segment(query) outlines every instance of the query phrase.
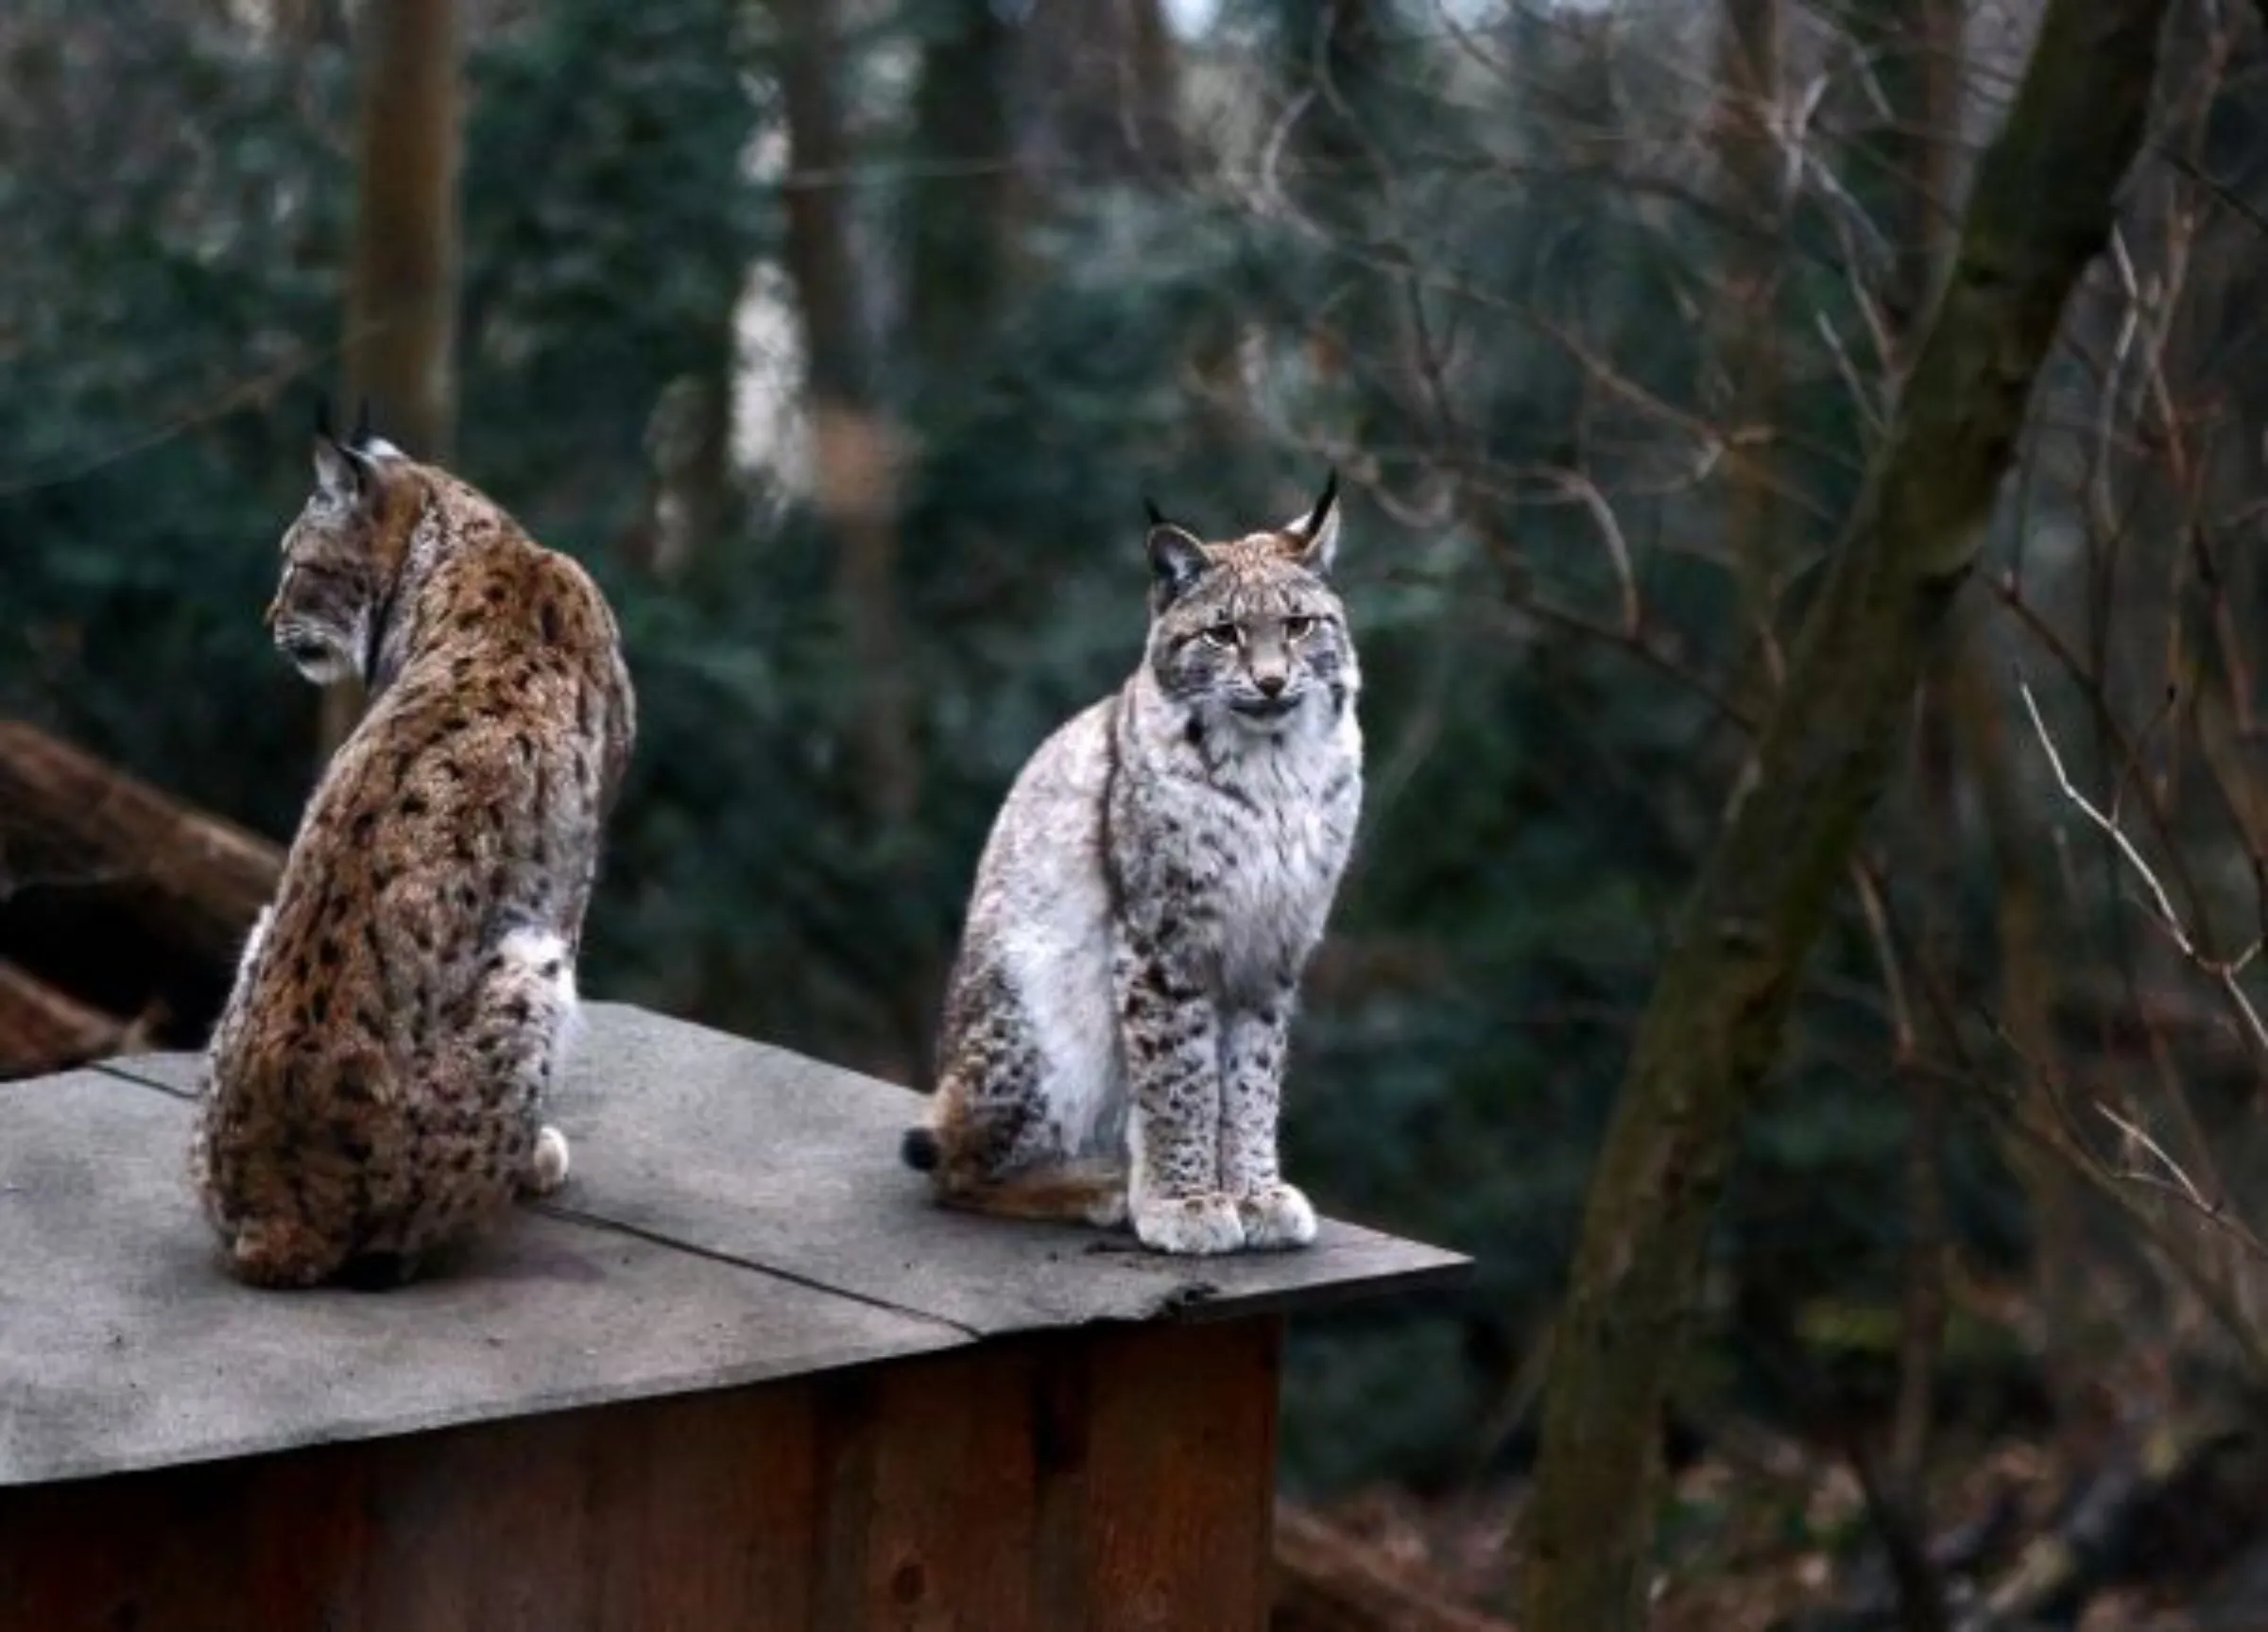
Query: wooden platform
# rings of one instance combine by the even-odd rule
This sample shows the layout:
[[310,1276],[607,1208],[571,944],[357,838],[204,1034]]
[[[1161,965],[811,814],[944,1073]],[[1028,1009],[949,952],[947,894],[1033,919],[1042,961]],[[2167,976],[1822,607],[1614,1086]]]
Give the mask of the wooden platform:
[[555,1116],[574,1142],[574,1178],[439,1277],[389,1293],[253,1294],[222,1278],[183,1177],[194,1057],[148,1055],[0,1088],[0,1628],[1256,1628],[1264,1623],[1279,1319],[1287,1309],[1453,1279],[1463,1259],[1333,1222],[1309,1251],[1189,1263],[1138,1252],[1128,1239],[941,1213],[894,1155],[916,1096],[803,1058],[619,1005],[596,1005]]

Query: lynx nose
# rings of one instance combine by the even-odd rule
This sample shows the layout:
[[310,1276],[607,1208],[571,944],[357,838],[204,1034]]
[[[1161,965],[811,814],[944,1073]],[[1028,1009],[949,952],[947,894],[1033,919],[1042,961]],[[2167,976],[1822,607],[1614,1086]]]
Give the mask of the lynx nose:
[[1264,696],[1270,698],[1278,697],[1285,688],[1286,675],[1277,672],[1268,672],[1256,675],[1256,683]]

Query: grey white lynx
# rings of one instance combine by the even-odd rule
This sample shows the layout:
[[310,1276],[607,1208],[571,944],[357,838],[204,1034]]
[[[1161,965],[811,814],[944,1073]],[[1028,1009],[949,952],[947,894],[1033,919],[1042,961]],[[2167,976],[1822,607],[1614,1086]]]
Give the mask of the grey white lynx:
[[340,443],[323,433],[316,444],[317,489],[284,538],[283,575],[268,619],[282,655],[318,683],[355,675],[371,690],[369,712],[329,763],[306,808],[273,902],[254,928],[215,1036],[193,1143],[193,1176],[233,1275],[255,1285],[301,1287],[337,1277],[385,1282],[414,1273],[420,1255],[494,1218],[516,1195],[555,1190],[567,1175],[568,1145],[540,1113],[576,1005],[575,962],[606,818],[632,747],[635,702],[609,606],[579,565],[537,544],[500,507],[465,483],[363,434]]
[[905,1136],[904,1160],[930,1173],[943,1201],[998,1214],[1130,1224],[1144,1245],[1180,1255],[1304,1245],[1316,1232],[1311,1204],[1279,1171],[1278,1130],[1288,1028],[1303,970],[1323,931],[1355,832],[1361,799],[1360,674],[1342,603],[1330,583],[1339,528],[1334,477],[1312,509],[1291,524],[1211,544],[1150,512],[1151,620],[1143,661],[1117,693],[1070,720],[1042,745],[1014,782],[985,848],[945,1006],[930,1123]]

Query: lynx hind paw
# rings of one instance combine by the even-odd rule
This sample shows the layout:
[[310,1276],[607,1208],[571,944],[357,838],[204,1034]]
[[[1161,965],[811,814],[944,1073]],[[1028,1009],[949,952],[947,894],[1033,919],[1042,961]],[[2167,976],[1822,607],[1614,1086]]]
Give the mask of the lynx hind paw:
[[1245,1244],[1244,1228],[1235,1203],[1224,1194],[1153,1197],[1132,1204],[1131,1216],[1136,1236],[1143,1245],[1157,1252],[1179,1256],[1208,1256],[1237,1252]]
[[546,1196],[556,1193],[564,1185],[569,1175],[571,1163],[569,1143],[562,1132],[555,1126],[544,1125],[540,1130],[531,1154],[525,1183],[526,1192],[533,1196]]
[[246,1286],[273,1290],[299,1290],[317,1286],[336,1272],[348,1254],[342,1249],[294,1225],[256,1221],[240,1224],[226,1243],[228,1273]]
[[1317,1232],[1317,1221],[1311,1203],[1297,1188],[1279,1182],[1238,1200],[1238,1208],[1246,1247],[1258,1250],[1278,1250],[1306,1246],[1314,1242]]

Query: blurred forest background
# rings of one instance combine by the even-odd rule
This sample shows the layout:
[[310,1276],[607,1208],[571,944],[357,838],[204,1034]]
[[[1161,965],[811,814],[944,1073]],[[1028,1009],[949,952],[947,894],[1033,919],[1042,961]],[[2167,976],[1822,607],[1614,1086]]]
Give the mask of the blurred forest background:
[[[1785,644],[1878,450],[1980,153],[2003,118],[2039,21],[2036,0],[9,0],[0,26],[0,1041],[20,1072],[116,1048],[201,1043],[269,843],[286,839],[339,714],[287,671],[260,627],[283,528],[305,493],[314,397],[372,395],[381,431],[464,473],[597,574],[624,617],[644,732],[590,925],[585,988],[916,1082],[965,889],[999,795],[1046,730],[1127,672],[1143,634],[1142,495],[1214,534],[1293,514],[1333,464],[1350,494],[1343,577],[1369,676],[1370,790],[1361,847],[1305,1002],[1286,1125],[1290,1163],[1329,1211],[1474,1253],[1469,1295],[1299,1327],[1286,1375],[1287,1625],[1506,1624],[1545,1354],[1602,1129],[1671,926],[1785,673]],[[1974,581],[1914,704],[1909,748],[1841,891],[1762,1111],[1744,1129],[1665,1431],[1662,1625],[2268,1626],[2268,1280],[2257,946],[2268,918],[2268,31],[2247,4],[2174,5],[2145,150],[2048,361]]]

